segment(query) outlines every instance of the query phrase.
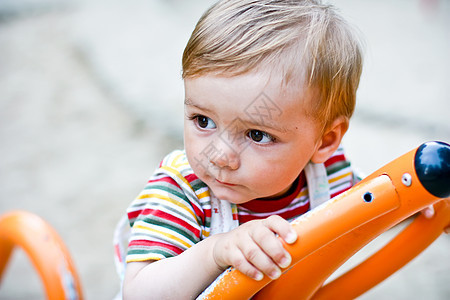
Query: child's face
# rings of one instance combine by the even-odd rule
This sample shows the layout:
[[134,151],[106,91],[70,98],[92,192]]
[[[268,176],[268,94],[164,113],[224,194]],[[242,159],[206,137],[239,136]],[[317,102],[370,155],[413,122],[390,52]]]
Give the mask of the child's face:
[[310,93],[300,89],[281,88],[281,81],[268,76],[263,73],[252,73],[231,77],[202,76],[197,78],[185,79],[185,118],[184,135],[187,158],[196,175],[207,184],[218,198],[238,204],[247,202],[253,199],[283,195],[299,175],[318,147],[318,127],[310,113]]

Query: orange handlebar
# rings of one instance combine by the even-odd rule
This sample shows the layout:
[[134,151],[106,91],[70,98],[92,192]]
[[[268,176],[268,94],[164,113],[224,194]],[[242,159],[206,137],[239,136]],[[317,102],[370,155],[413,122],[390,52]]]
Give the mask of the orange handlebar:
[[60,237],[52,227],[39,217],[31,213],[20,211],[16,211],[3,215],[0,219],[0,276],[1,276],[7,264],[9,258],[15,246],[19,246],[27,253],[38,272],[42,280],[48,299],[83,299],[80,282],[76,270],[69,253]]
[[314,294],[313,299],[333,299],[338,293],[341,299],[353,299],[361,295],[368,290],[372,288],[405,265],[424,250],[437,238],[441,235],[442,231],[450,222],[450,200],[445,201],[441,201],[435,204],[435,215],[432,219],[428,219],[420,215],[406,228],[385,246],[366,260],[343,275],[321,288]]
[[[222,274],[199,298],[203,299],[247,299],[253,296],[257,299],[293,298],[300,299],[320,298],[325,299],[337,294],[343,299],[351,299],[361,294],[394,272],[419,253],[441,234],[444,227],[450,224],[450,200],[441,200],[450,195],[450,145],[439,142],[426,143],[391,162],[372,174],[356,186],[293,222],[293,227],[301,237],[294,245],[284,245],[293,258],[293,266],[289,269],[284,270],[284,274],[278,280],[272,281],[266,277],[261,281],[256,281],[231,268]],[[424,208],[435,203],[436,216],[430,220],[420,217],[395,239],[369,259],[348,273],[322,288],[324,281],[341,265],[366,244],[383,232]],[[428,233],[420,238],[415,238],[419,232]],[[397,252],[399,245],[408,251]]]

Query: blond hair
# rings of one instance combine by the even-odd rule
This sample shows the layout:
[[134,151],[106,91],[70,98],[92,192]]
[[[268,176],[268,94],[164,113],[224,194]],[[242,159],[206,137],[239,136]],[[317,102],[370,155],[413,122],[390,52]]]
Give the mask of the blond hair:
[[231,0],[218,2],[205,12],[198,22],[185,48],[182,61],[182,78],[191,78],[208,74],[233,76],[268,67],[274,70],[281,70],[284,84],[304,84],[313,89],[318,98],[313,107],[313,114],[326,126],[339,116],[350,118],[354,110],[357,90],[362,69],[362,56],[361,43],[354,30],[336,11],[334,7],[312,0]]

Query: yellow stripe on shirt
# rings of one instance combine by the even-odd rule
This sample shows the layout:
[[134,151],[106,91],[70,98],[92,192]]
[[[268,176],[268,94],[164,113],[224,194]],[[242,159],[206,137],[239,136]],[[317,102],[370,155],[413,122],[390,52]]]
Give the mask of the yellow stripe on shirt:
[[329,184],[330,184],[339,180],[348,176],[352,176],[352,172],[348,172],[348,173],[343,174],[333,178],[331,178],[328,180]]
[[188,243],[182,239],[172,234],[160,230],[154,229],[156,228],[144,226],[140,224],[135,224],[133,228],[145,230],[146,232],[150,231],[163,236],[169,239],[170,240],[178,242],[178,243],[183,245],[187,248],[189,248],[193,245],[189,243]]

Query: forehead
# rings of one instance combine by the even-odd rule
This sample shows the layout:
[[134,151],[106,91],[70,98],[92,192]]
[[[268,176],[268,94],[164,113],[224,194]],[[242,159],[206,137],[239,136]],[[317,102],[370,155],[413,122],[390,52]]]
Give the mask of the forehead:
[[218,106],[222,104],[233,103],[235,107],[241,109],[250,106],[259,107],[271,111],[282,109],[282,106],[291,106],[295,103],[298,109],[309,104],[310,93],[303,83],[292,81],[286,85],[282,77],[264,72],[253,72],[234,76],[214,75],[207,75],[191,78],[184,78],[185,88],[185,96],[189,103],[203,103],[213,107]]

